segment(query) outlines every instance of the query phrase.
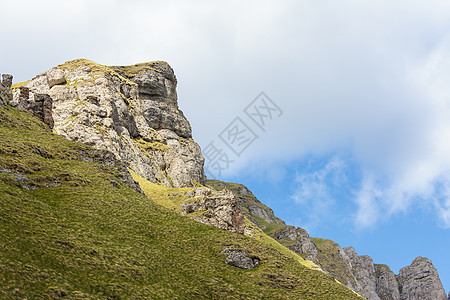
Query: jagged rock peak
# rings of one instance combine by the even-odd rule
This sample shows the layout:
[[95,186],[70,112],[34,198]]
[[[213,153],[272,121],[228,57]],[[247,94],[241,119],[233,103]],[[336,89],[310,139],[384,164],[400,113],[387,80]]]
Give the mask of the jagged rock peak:
[[37,94],[48,94],[52,100],[52,115],[54,123],[53,130],[69,139],[87,144],[96,148],[109,150],[119,159],[127,163],[131,170],[150,181],[168,186],[179,187],[194,186],[196,182],[204,183],[203,164],[204,160],[199,147],[192,139],[191,126],[179,108],[176,90],[177,80],[172,68],[165,62],[158,61],[126,66],[104,66],[86,59],[79,59],[66,62],[36,76],[31,81],[15,85],[12,105],[20,108],[35,107]]
[[404,299],[439,300],[447,300],[447,296],[440,280],[437,270],[428,258],[418,257],[413,260],[412,264],[401,269],[398,276],[398,280],[400,289],[400,299]]
[[357,281],[359,288],[353,289],[368,300],[430,300],[443,300],[447,299],[445,292],[436,269],[429,258],[419,257],[414,260],[411,265],[401,269],[398,276],[393,273],[387,265],[373,264],[372,259],[366,255],[359,256],[352,247],[344,248],[344,250],[347,254],[352,267],[352,271]]
[[381,264],[374,264],[375,269],[376,281],[376,292],[382,300],[400,300],[400,294],[397,280],[395,275],[387,265]]

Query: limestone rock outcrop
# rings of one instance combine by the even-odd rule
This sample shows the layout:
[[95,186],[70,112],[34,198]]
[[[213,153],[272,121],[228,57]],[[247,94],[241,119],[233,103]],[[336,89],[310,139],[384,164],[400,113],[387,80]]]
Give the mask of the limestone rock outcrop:
[[54,121],[52,112],[53,102],[51,97],[47,94],[33,93],[30,92],[29,88],[22,86],[16,90],[13,100],[10,103],[11,106],[26,110],[37,117],[46,124],[52,129],[54,126]]
[[[246,187],[241,184],[223,182],[218,180],[208,180],[207,184],[217,190],[222,191],[229,190],[235,197],[237,206],[233,206],[235,210],[239,211],[251,222],[287,248],[295,252],[304,258],[317,264],[324,271],[368,300],[395,300],[418,299],[447,299],[437,272],[430,260],[418,257],[412,265],[401,269],[398,276],[393,273],[387,265],[374,264],[371,257],[366,255],[358,255],[353,247],[341,248],[336,242],[319,238],[311,238],[306,230],[287,225],[280,219],[275,216],[272,210],[260,202]],[[205,196],[205,191],[195,193]]]
[[400,289],[400,299],[403,300],[409,299],[410,300],[433,300],[446,300],[447,297],[436,269],[428,258],[418,257],[413,260],[412,264],[401,269],[398,276],[398,280]]
[[[409,266],[400,270],[398,277],[387,266],[374,264],[372,258],[365,255],[359,256],[352,247],[342,248],[333,241],[310,237],[306,230],[287,225],[274,215],[273,211],[258,200],[249,189],[240,184],[222,182],[217,180],[205,180],[203,168],[204,159],[198,145],[192,138],[191,128],[187,120],[179,109],[176,90],[177,80],[171,67],[166,62],[153,62],[127,66],[106,67],[83,59],[62,64],[36,76],[28,83],[16,85],[11,93],[12,76],[3,74],[0,86],[0,106],[7,104],[26,110],[38,117],[57,133],[71,140],[83,143],[100,149],[97,162],[116,167],[123,175],[123,181],[136,190],[142,192],[128,173],[127,168],[151,182],[171,187],[198,187],[185,193],[181,204],[176,203],[178,212],[200,222],[222,229],[244,234],[254,230],[266,234],[305,259],[312,261],[345,285],[369,300],[438,299],[447,299],[437,272],[429,259],[419,257]],[[257,267],[259,260],[238,249],[227,248],[223,252],[228,264],[244,269]],[[91,159],[92,155],[86,155],[86,159]]]
[[318,264],[317,254],[318,256],[318,249],[309,236],[309,234],[303,229],[299,227],[290,226],[286,226],[274,232],[271,236],[283,244],[289,249],[299,254],[305,254],[304,258]]
[[12,99],[11,87],[12,83],[13,76],[9,74],[2,74],[2,79],[0,85],[0,107],[9,103]]
[[[167,63],[158,61],[130,66],[106,67],[84,59],[79,59],[62,64],[36,76],[23,87],[15,89],[13,105],[27,109],[31,107],[35,108],[44,119],[51,123],[48,112],[50,102],[55,132],[69,139],[87,144],[96,148],[110,151],[119,159],[127,163],[130,169],[150,181],[167,186],[180,187],[194,186],[195,182],[204,183],[205,178],[203,168],[204,159],[197,143],[193,140],[189,123],[178,107],[176,88],[177,81],[172,69]],[[41,94],[50,96],[52,101],[42,100]]]
[[359,285],[359,293],[367,299],[374,300],[380,300],[380,298],[376,292],[376,276],[375,269],[372,258],[366,255],[358,256],[355,250],[351,247],[343,248],[343,249],[349,258],[352,268],[352,272],[356,279]]
[[196,213],[192,218],[197,221],[225,230],[240,233],[244,233],[245,225],[244,216],[237,205],[236,198],[230,190],[226,189],[218,192],[205,188],[198,188],[187,193],[193,197],[182,202],[179,213],[183,215]]
[[395,275],[387,265],[379,264],[374,264],[375,270],[376,280],[375,284],[376,288],[376,292],[380,299],[385,300],[400,300],[400,294],[397,280]]
[[269,224],[274,224],[285,225],[285,223],[274,215],[273,210],[268,207],[259,201],[248,188],[241,184],[223,182],[219,180],[212,179],[208,179],[207,184],[215,189],[220,191],[226,189],[230,190],[234,196],[236,200],[237,205],[244,215],[253,223],[258,227],[263,230],[265,230]]
[[386,265],[374,264],[372,259],[366,255],[359,256],[352,247],[344,248],[348,256],[359,288],[353,289],[368,300],[411,300],[415,299],[428,300],[434,299],[439,300],[445,300],[447,297],[444,290],[437,271],[429,259],[421,257],[417,257],[410,266],[403,267],[397,276]]

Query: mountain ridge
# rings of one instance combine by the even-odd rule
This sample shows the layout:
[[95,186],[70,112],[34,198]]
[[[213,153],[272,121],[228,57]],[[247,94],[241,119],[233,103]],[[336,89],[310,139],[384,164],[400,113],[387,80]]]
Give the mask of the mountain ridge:
[[[318,238],[311,238],[307,232],[301,228],[287,225],[273,214],[272,210],[261,203],[244,185],[233,183],[227,183],[216,180],[206,180],[209,185],[229,188],[232,192],[239,196],[243,190],[244,194],[253,198],[249,203],[259,203],[260,207],[265,207],[266,213],[274,221],[267,224],[263,222],[258,223],[268,235],[272,237],[287,248],[307,259],[319,265],[322,269],[359,294],[370,300],[389,299],[446,299],[447,297],[436,269],[428,258],[418,257],[408,266],[401,269],[398,275],[394,274],[388,266],[373,263],[372,257],[365,255],[358,255],[353,247],[341,248],[335,241]],[[422,261],[422,266],[418,265],[417,261]],[[407,272],[410,276],[402,275]],[[416,280],[409,278],[412,276]]]
[[[387,299],[415,299],[419,297],[435,297],[430,299],[447,299],[436,270],[429,260],[419,258],[398,275],[382,265],[375,265],[369,256],[359,256],[352,247],[342,248],[333,241],[310,237],[304,229],[286,225],[283,221],[275,216],[272,210],[263,204],[243,185],[206,179],[203,172],[203,157],[199,147],[192,138],[190,124],[178,108],[176,89],[177,80],[172,69],[167,63],[159,61],[128,66],[103,66],[84,59],[67,62],[38,75],[27,83],[12,85],[13,95],[4,96],[4,104],[27,110],[39,118],[57,133],[69,139],[112,152],[116,159],[126,164],[134,178],[151,200],[178,213],[202,223],[265,241],[310,268],[320,268],[353,290],[370,300]],[[8,91],[13,79],[6,76],[3,90]],[[163,186],[168,189],[173,189],[171,194],[156,187]],[[284,251],[292,251],[298,258]],[[425,280],[414,280],[421,277]],[[426,272],[429,276],[422,276]]]
[[188,192],[194,187],[171,188],[151,183],[155,187],[154,196],[150,199],[124,181],[123,162],[118,161],[112,153],[69,140],[53,133],[49,126],[31,114],[5,104],[0,110],[0,298],[5,299],[204,299],[240,299],[244,298],[257,299],[269,298],[276,299],[361,299],[357,295],[325,273],[306,267],[268,243],[191,220],[156,203],[156,197],[170,198],[160,190]]

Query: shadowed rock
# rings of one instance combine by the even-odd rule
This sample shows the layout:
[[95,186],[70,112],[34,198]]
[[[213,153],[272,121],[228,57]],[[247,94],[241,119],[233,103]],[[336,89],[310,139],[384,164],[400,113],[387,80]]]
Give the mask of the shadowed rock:
[[243,250],[241,250],[235,249],[231,247],[226,247],[221,253],[226,255],[225,262],[226,263],[234,267],[242,269],[252,269],[258,266],[259,264],[259,258],[253,257],[249,257],[247,252]]

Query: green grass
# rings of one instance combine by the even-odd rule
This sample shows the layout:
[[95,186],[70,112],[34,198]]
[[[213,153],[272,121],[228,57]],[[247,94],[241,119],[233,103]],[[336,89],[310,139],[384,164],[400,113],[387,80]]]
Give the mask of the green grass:
[[261,229],[254,224],[246,217],[246,224],[247,230],[250,230],[251,232],[250,236],[255,239],[261,241],[266,244],[271,246],[279,251],[284,255],[292,258],[301,264],[311,269],[320,270],[320,269],[317,265],[310,261],[304,260],[301,256],[285,247],[277,241],[263,232]]
[[[131,171],[130,172],[133,177],[139,184],[142,189],[149,198],[159,204],[174,211],[179,211],[181,204],[189,198],[183,195],[188,191],[194,188],[171,188],[162,186],[152,183]],[[319,267],[310,261],[306,261],[297,254],[291,251],[266,234],[245,216],[245,222],[247,235],[268,245],[276,249],[285,255],[294,259],[304,266],[315,269],[319,269]],[[204,212],[195,212],[185,216],[195,219],[195,214],[201,214]],[[195,202],[195,199],[191,200]]]
[[26,86],[30,81],[29,79],[28,81],[16,83],[12,84],[11,89],[13,89],[13,90],[18,88],[22,86]]
[[80,67],[89,67],[91,73],[89,78],[78,80],[75,82],[66,82],[70,86],[76,86],[83,83],[89,82],[94,83],[96,78],[102,74],[108,74],[109,76],[118,78],[121,81],[125,83],[130,85],[137,86],[137,84],[122,76],[110,67],[98,64],[90,60],[86,59],[76,59],[64,63],[56,67],[62,70],[74,70]]
[[[349,283],[349,280],[352,280],[353,276],[351,272],[348,268],[346,262],[341,258],[337,249],[338,245],[333,241],[328,239],[316,238],[311,238],[311,239],[317,247],[319,251],[317,257],[319,262],[322,267],[330,273],[338,280],[342,283],[346,285]],[[356,282],[352,282],[353,284]]]
[[127,66],[111,66],[110,68],[119,73],[129,78],[140,75],[144,72],[149,71],[153,71],[160,72],[161,67],[165,67],[169,65],[165,62],[163,61],[152,61],[154,62],[149,62],[143,63]]
[[[54,134],[35,117],[7,106],[0,110],[0,299],[50,299],[63,297],[67,299],[320,299],[359,299],[352,291],[335,282],[331,276],[305,267],[278,249],[258,240],[214,228],[183,217],[151,201],[161,201],[171,189],[163,188],[147,198],[121,182],[122,175],[116,168],[88,161],[101,157],[101,153],[81,144],[72,142]],[[249,254],[260,258],[260,266],[251,270],[241,270],[224,264],[224,255],[219,252],[228,246],[246,250]]]
[[139,183],[140,187],[144,191],[146,196],[154,202],[171,210],[178,212],[183,201],[187,200],[189,198],[183,194],[195,188],[190,187],[186,188],[178,188],[168,187],[152,183],[130,170],[130,172],[134,180]]
[[[155,141],[153,142],[149,142],[142,139],[133,139],[133,142],[142,150],[146,153],[147,150],[157,151],[161,151],[163,152],[167,151],[172,148],[171,147],[167,145],[160,142]],[[146,154],[151,157],[151,155],[150,153]]]

